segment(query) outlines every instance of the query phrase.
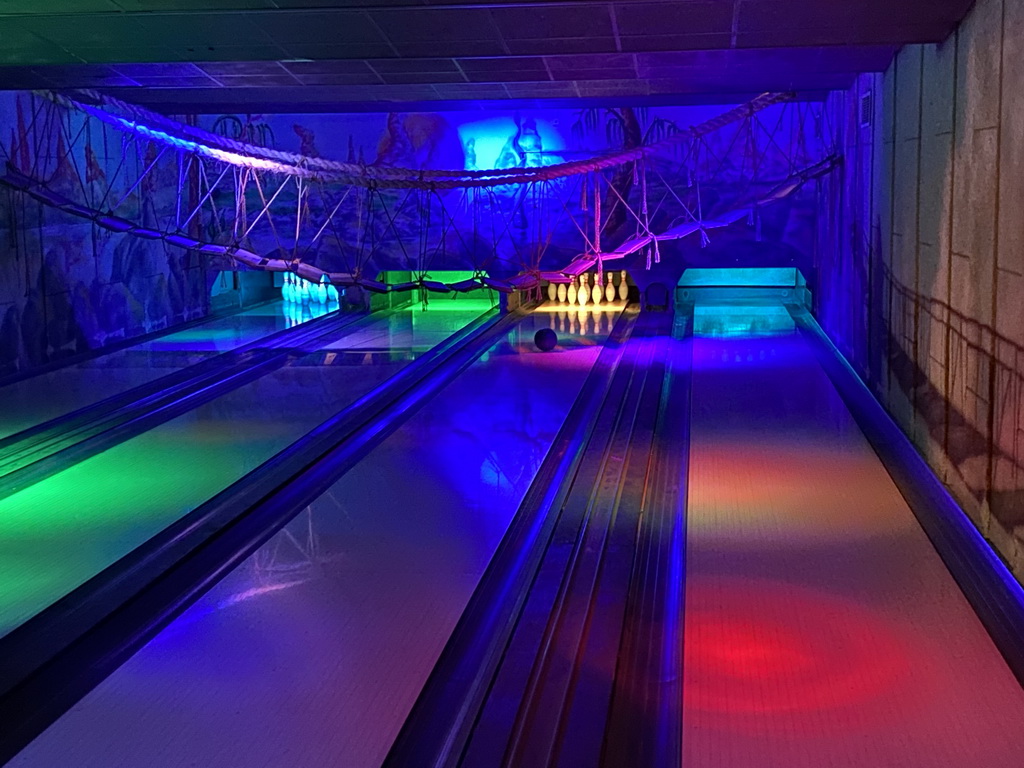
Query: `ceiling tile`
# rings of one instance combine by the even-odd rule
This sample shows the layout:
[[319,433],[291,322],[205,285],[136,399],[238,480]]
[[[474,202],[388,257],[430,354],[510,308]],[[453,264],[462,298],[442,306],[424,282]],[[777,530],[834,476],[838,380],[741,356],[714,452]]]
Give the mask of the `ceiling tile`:
[[346,59],[341,60],[324,60],[314,61],[308,60],[286,61],[280,62],[287,70],[297,75],[349,75],[358,76],[368,74],[374,74],[365,61]]
[[163,62],[159,63],[127,63],[114,65],[115,70],[130,78],[147,77],[202,76],[203,72],[193,63],[174,62],[172,63]]
[[280,47],[284,50],[286,59],[353,59],[386,58],[394,55],[394,49],[388,44],[382,41],[365,41],[354,43],[282,43]]
[[306,86],[323,86],[346,85],[379,84],[383,81],[378,76],[368,70],[363,74],[300,74],[295,76],[299,83]]
[[281,74],[273,75],[222,75],[214,78],[225,87],[282,87],[295,86],[298,82],[292,75],[282,72]]
[[621,36],[621,42],[622,50],[632,52],[694,50],[722,48],[728,48],[731,43],[731,34],[695,34],[691,35],[681,34],[669,35],[628,36]]
[[643,2],[617,3],[615,7],[618,31],[621,35],[633,37],[650,35],[720,33],[731,34],[733,19],[733,2],[687,2],[665,3]]
[[418,73],[458,73],[460,70],[453,60],[449,58],[421,58],[417,59],[389,59],[375,60],[368,63],[376,71],[383,74]]
[[566,5],[546,7],[510,7],[493,9],[492,14],[506,40],[533,40],[549,38],[613,37],[613,28],[607,4],[587,4],[574,6]]
[[286,71],[278,61],[240,61],[230,60],[228,61],[196,62],[196,66],[208,74],[216,77],[221,75],[236,76],[249,75],[266,76],[281,75]]
[[489,10],[472,8],[435,10],[421,9],[394,11],[379,11],[372,13],[372,17],[386,37],[397,44],[407,42],[432,43],[439,47],[451,41],[495,41],[496,31]]
[[613,53],[617,51],[616,41],[612,38],[549,38],[545,39],[525,39],[508,41],[508,48],[513,55],[555,55],[569,53],[577,54],[598,53]]
[[351,44],[384,42],[367,14],[355,11],[318,10],[314,11],[283,11],[247,14],[253,25],[277,42],[287,44]]
[[465,77],[460,72],[447,72],[443,73],[429,72],[417,73],[407,72],[380,74],[386,84],[426,84],[449,83],[466,83]]

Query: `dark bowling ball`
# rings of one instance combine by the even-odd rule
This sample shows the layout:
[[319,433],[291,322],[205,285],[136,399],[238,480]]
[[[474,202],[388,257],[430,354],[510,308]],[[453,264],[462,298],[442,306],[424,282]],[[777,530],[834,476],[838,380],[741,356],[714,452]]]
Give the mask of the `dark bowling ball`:
[[544,328],[536,332],[534,339],[536,347],[545,352],[553,350],[557,346],[558,338],[554,330],[548,328]]

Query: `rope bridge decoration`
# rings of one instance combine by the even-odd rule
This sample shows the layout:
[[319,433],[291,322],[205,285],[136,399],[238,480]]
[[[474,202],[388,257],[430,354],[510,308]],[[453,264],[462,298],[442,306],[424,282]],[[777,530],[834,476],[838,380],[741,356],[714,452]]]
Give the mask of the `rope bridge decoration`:
[[[4,154],[7,166],[0,182],[43,203],[109,230],[200,252],[230,266],[294,274],[307,281],[374,291],[468,292],[483,286],[501,291],[538,291],[543,283],[567,283],[596,268],[599,281],[607,263],[645,253],[648,268],[661,259],[661,243],[696,235],[707,245],[711,231],[745,218],[757,227],[760,208],[789,197],[809,181],[833,171],[839,157],[824,147],[821,107],[796,102],[792,94],[766,94],[697,125],[671,131],[664,139],[568,162],[478,170],[432,170],[338,161],[282,151],[226,137],[93,91],[65,93],[38,92],[30,125]],[[430,279],[430,269],[450,268],[454,255],[474,276],[451,284]],[[377,258],[388,258],[413,279],[389,284],[378,280],[373,264]],[[568,255],[552,245],[556,231],[584,244]],[[160,207],[152,202],[160,193],[166,198]]]

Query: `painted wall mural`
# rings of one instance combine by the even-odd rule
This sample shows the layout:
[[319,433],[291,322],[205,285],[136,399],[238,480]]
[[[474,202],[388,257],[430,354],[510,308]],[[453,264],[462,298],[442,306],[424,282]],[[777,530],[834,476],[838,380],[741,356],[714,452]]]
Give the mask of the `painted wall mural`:
[[[3,188],[0,197],[0,376],[8,375],[205,315],[209,306],[205,268],[197,254],[152,241],[111,232],[84,220],[42,205],[26,196]],[[176,204],[173,179],[177,176],[177,157],[152,144],[143,152],[127,160],[140,166],[154,165],[157,173],[146,176],[137,188],[110,188],[106,181],[122,158],[120,148],[98,141],[86,141],[80,154],[65,152],[84,123],[69,112],[64,122],[40,119],[36,97],[26,93],[0,92],[0,158],[7,168],[45,178],[51,188],[71,196],[83,196],[100,209],[123,197],[125,209],[148,226],[162,227]]]
[[[535,185],[505,185],[486,190],[353,189],[338,211],[336,236],[302,241],[294,251],[326,271],[407,271],[428,275],[430,269],[486,270],[492,276],[507,277],[529,269],[558,269],[588,247],[596,207],[603,209],[602,247],[606,252],[637,233],[641,191],[636,163],[619,167],[597,201],[586,176],[558,179]],[[543,167],[654,142],[722,113],[723,106],[650,109],[616,108],[514,112],[448,112],[441,114],[275,115],[223,115],[201,117],[201,126],[231,136],[263,137],[266,147],[373,166],[395,166],[427,170]],[[761,130],[740,123],[710,135],[703,158],[666,157],[650,161],[643,183],[649,203],[651,231],[664,231],[685,220],[691,208],[709,218],[786,178],[802,162],[820,159],[826,150],[823,131],[797,131],[797,124],[813,125],[806,104],[768,109]],[[812,191],[802,191],[731,227],[717,230],[707,239],[694,238],[665,245],[670,259],[651,259],[649,250],[637,253],[627,266],[641,285],[655,279],[674,283],[683,265],[742,264],[797,266],[812,274],[817,202]],[[256,222],[249,236],[260,255],[280,255],[293,245],[280,233],[296,231],[295,220],[300,210],[322,219],[337,200],[317,189],[309,190],[300,209],[298,186],[283,188],[274,207],[294,210],[292,218]],[[245,207],[256,213],[275,189],[249,191]],[[226,216],[206,234],[214,239],[230,225]],[[758,162],[759,186],[750,184],[754,162]]]
[[[665,152],[640,163],[624,163],[602,174],[586,173],[527,184],[485,187],[357,186],[260,173],[189,154],[182,144],[157,143],[63,106],[42,110],[39,96],[11,93],[0,95],[0,128],[11,138],[2,143],[6,168],[80,204],[85,218],[46,207],[20,191],[4,191],[7,214],[2,225],[0,308],[5,326],[0,372],[19,371],[209,313],[210,290],[221,270],[239,269],[227,256],[205,255],[160,240],[114,232],[89,220],[112,216],[129,225],[209,243],[247,248],[262,257],[302,261],[327,271],[369,276],[404,272],[428,280],[432,270],[463,270],[502,279],[531,270],[557,270],[589,250],[609,251],[642,231],[663,232],[697,219],[706,223],[744,206],[751,212],[682,239],[641,248],[612,266],[629,270],[640,288],[655,280],[674,285],[685,266],[797,266],[812,280],[817,197],[803,186],[765,206],[755,201],[825,154],[830,134],[821,127],[812,106],[795,103],[771,105],[756,119],[724,124],[703,138],[696,154]],[[230,139],[316,158],[335,159],[372,167],[467,171],[491,168],[541,168],[653,143],[722,114],[724,107],[490,111],[329,115],[206,115],[195,119],[200,127]]]

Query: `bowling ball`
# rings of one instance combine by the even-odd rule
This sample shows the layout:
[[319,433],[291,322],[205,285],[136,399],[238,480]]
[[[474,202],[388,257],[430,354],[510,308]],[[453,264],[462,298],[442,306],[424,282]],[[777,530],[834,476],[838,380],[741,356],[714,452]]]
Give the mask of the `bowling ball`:
[[558,338],[554,330],[548,328],[544,328],[536,332],[534,339],[535,344],[538,349],[545,352],[553,350],[557,346]]

